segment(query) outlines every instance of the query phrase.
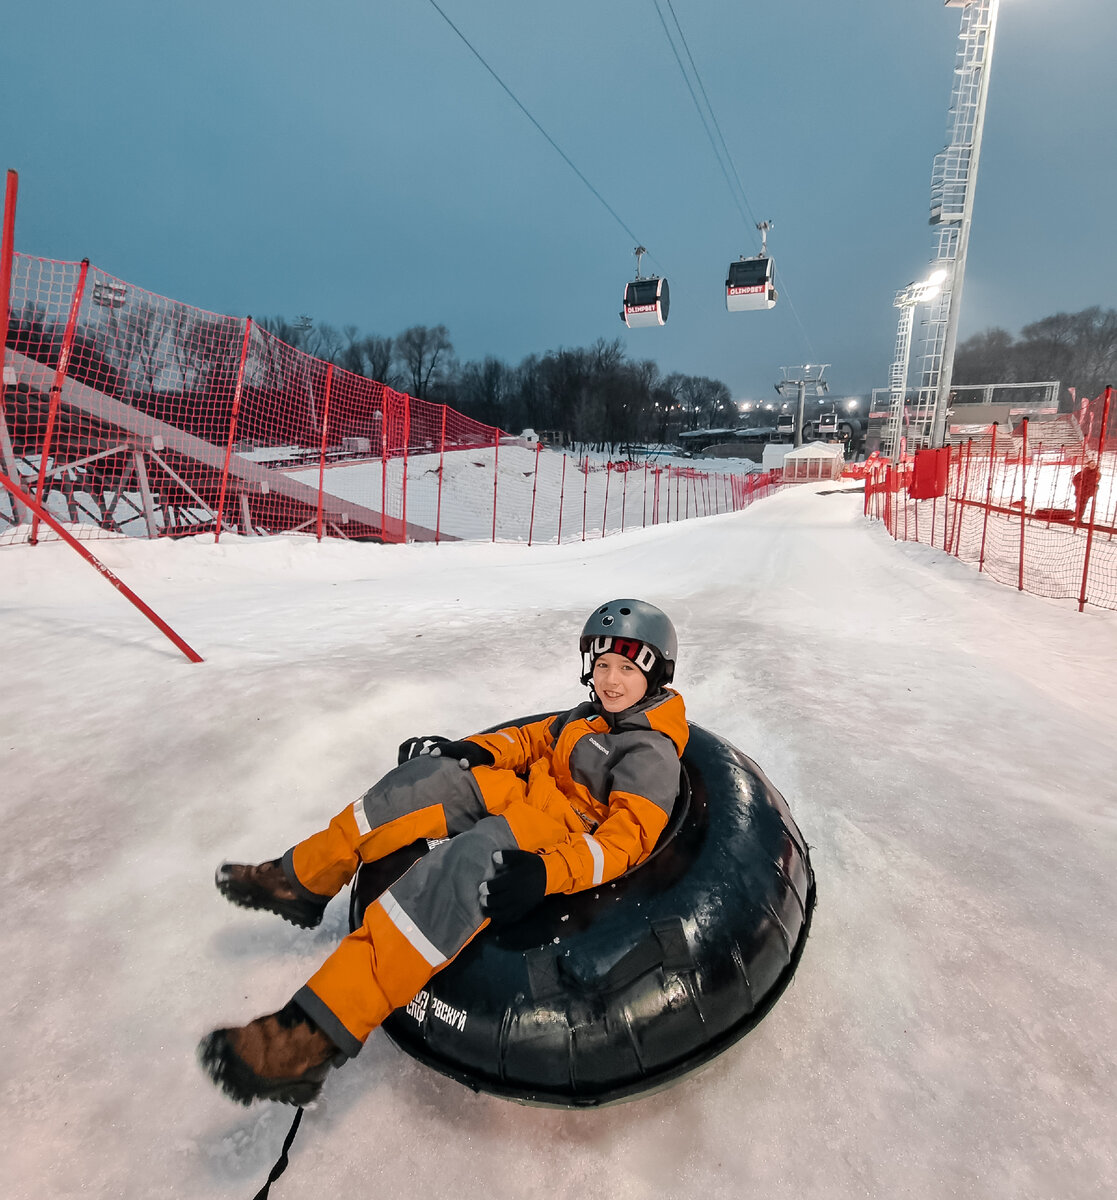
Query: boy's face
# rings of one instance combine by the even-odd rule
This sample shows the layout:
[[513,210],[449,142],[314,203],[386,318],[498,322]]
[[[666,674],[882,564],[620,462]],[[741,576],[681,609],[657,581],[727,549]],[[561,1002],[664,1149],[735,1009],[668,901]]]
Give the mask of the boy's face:
[[610,713],[620,712],[641,700],[647,691],[647,679],[641,670],[630,660],[613,652],[606,652],[595,659],[592,676],[594,688],[603,708]]

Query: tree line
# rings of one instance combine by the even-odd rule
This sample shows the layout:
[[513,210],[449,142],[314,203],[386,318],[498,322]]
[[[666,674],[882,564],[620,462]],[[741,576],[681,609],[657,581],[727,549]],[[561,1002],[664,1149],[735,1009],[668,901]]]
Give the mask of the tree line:
[[1117,382],[1117,310],[1094,306],[1075,313],[1058,313],[1023,327],[1018,338],[1000,328],[987,329],[959,344],[955,356],[953,382],[959,385],[1059,380],[1062,384],[1061,394],[1069,399],[1066,388],[1073,387],[1079,399],[1099,395],[1106,385]]
[[629,359],[620,340],[599,339],[590,347],[554,350],[527,356],[515,367],[494,356],[460,362],[446,326],[414,326],[393,337],[361,333],[356,326],[335,327],[276,316],[260,322],[271,334],[315,357],[430,402],[444,404],[476,420],[513,432],[529,427],[550,432],[566,442],[604,447],[670,442],[683,430],[739,424],[739,414],[726,384],[708,377],[675,373],[663,375],[655,361]]

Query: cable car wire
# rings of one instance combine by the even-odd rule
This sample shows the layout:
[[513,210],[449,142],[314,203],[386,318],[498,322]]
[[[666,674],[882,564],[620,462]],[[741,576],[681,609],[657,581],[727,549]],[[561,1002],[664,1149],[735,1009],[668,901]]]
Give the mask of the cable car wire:
[[533,125],[637,245],[641,241],[632,231],[621,217],[512,91],[495,70],[486,60],[435,0],[429,0],[430,4],[496,81],[503,90]]
[[[757,222],[714,110],[671,0],[666,1],[695,79],[704,101],[721,146],[720,153],[711,133],[704,113],[688,77],[659,4],[659,0],[653,0],[662,26],[701,120],[738,210],[750,228],[756,228]],[[725,163],[732,172],[733,181],[729,177]],[[736,181],[736,192],[732,182]]]
[[[701,120],[738,210],[745,217],[740,201],[743,201],[753,225],[757,225],[752,210],[708,95],[671,0],[666,1],[700,90],[709,112],[710,119],[717,131],[725,156],[737,185],[740,195],[739,200],[712,134],[710,128],[662,12],[659,0],[653,0],[658,15],[668,41]],[[784,301],[790,309],[807,349],[808,356],[812,359],[816,358],[812,344],[780,272],[780,290]]]

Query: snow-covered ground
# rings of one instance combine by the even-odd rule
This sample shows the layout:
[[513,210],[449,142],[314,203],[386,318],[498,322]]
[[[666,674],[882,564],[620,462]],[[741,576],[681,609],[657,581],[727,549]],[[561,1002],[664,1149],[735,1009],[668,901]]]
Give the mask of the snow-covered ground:
[[225,904],[211,885],[220,858],[270,858],[358,796],[411,733],[457,734],[579,697],[576,633],[595,601],[635,593],[667,608],[681,632],[680,684],[692,717],[753,755],[786,796],[812,849],[820,902],[795,983],[756,1030],[703,1071],[664,1092],[599,1112],[553,1112],[476,1095],[407,1059],[380,1034],[328,1084],[322,1104],[307,1115],[274,1197],[440,1197],[462,1200],[671,1200],[677,1198],[1108,1198],[1117,1193],[1117,957],[1115,939],[1117,616],[1020,594],[925,546],[899,543],[860,516],[862,499],[821,486],[787,490],[742,512],[559,547],[479,544],[387,547],[294,539],[99,542],[93,549],[206,658],[193,666],[64,544],[0,548],[2,818],[5,910],[0,953],[7,974],[0,1111],[0,1191],[5,1197],[250,1198],[277,1155],[293,1110],[275,1105],[237,1108],[210,1086],[193,1059],[201,1034],[279,1007],[345,930],[342,902],[313,933]]

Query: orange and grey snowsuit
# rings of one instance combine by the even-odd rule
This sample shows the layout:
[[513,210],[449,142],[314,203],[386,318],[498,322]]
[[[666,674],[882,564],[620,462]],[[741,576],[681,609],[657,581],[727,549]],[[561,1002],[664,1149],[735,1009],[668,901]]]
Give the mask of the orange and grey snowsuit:
[[458,761],[422,756],[397,766],[321,831],[289,850],[282,861],[288,878],[307,898],[325,902],[349,882],[362,861],[373,861],[418,839],[442,839],[366,910],[362,927],[347,936],[294,998],[346,1055],[355,1055],[369,1034],[396,1008],[404,1005],[488,923],[480,907],[479,886],[493,875],[493,852],[517,848],[538,852],[545,862],[547,893],[575,892],[614,879],[648,856],[671,815],[679,783],[679,761],[688,737],[684,704],[678,693],[667,689],[613,716],[588,701],[567,712],[468,739],[491,751],[495,765],[465,769]]

